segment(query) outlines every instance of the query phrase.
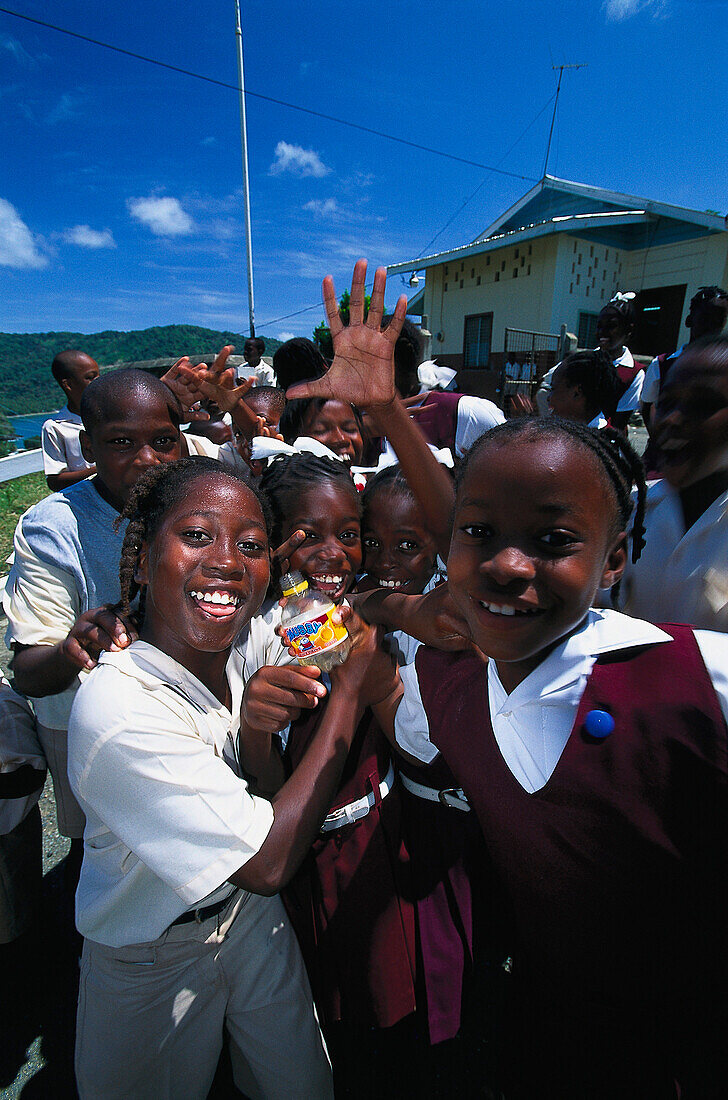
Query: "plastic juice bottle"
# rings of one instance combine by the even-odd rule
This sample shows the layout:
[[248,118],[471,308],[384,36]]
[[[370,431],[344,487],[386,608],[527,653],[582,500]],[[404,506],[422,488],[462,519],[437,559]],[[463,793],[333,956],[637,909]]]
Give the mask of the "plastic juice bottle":
[[309,588],[308,582],[300,572],[294,571],[281,577],[281,590],[287,601],[281,620],[287,644],[296,651],[297,662],[302,665],[314,665],[326,673],[336,665],[345,663],[350,651],[350,638],[345,627],[332,621],[335,604],[326,596]]

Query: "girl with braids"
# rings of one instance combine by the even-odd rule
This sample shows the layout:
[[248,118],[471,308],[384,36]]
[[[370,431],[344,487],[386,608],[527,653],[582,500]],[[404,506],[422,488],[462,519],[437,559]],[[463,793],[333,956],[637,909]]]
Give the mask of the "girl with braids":
[[151,469],[131,490],[122,515],[129,521],[122,552],[120,613],[128,614],[139,591],[139,638],[128,647],[105,654],[78,693],[70,721],[69,776],[86,815],[85,852],[77,898],[77,923],[85,941],[80,980],[76,1064],[80,1097],[207,1097],[214,1076],[225,1030],[228,1034],[235,1083],[248,1097],[332,1097],[331,1076],[298,946],[277,894],[304,858],[326,812],[364,708],[394,686],[391,666],[380,658],[373,631],[358,632],[348,662],[332,673],[327,709],[295,771],[268,800],[255,792],[269,785],[270,762],[260,750],[275,731],[326,695],[318,670],[297,668],[255,669],[261,661],[232,647],[235,639],[262,602],[269,580],[268,540],[262,502],[234,471],[203,457]]
[[596,428],[606,427],[608,420],[612,420],[616,412],[621,388],[616,370],[607,354],[600,351],[578,351],[569,356],[560,363],[553,374],[548,400],[552,412],[558,416],[575,420]]
[[[430,763],[441,754],[472,805],[514,923],[513,981],[516,998],[512,1064],[503,1086],[509,1098],[717,1097],[723,1093],[728,1069],[724,1036],[728,999],[726,847],[728,806],[728,642],[723,635],[676,626],[660,627],[592,606],[597,590],[617,584],[626,565],[632,481],[640,465],[622,437],[555,418],[511,421],[480,438],[459,473],[448,572],[449,592],[471,631],[472,648],[452,655],[423,646],[402,673],[403,693],[389,726],[398,746],[411,762]],[[641,482],[632,535],[634,557],[640,550],[644,486]]]
[[[283,894],[300,941],[334,1067],[335,1082],[348,1089],[353,1081],[371,1081],[373,1049],[388,1040],[372,1028],[389,1029],[414,1011],[414,918],[408,885],[406,856],[402,847],[399,792],[396,788],[390,747],[371,711],[367,711],[359,722],[341,780],[306,862]],[[303,454],[275,459],[262,475],[262,489],[271,507],[273,541],[293,543],[297,534],[302,541],[288,553],[290,569],[300,571],[312,587],[340,604],[361,570],[360,497],[343,462]],[[329,708],[323,702],[312,713],[292,722],[284,754],[290,765],[297,765]],[[281,620],[277,606],[266,615],[274,648],[267,660],[290,660],[273,630]]]
[[633,332],[637,317],[634,292],[618,292],[600,312],[597,321],[597,336],[600,349],[608,355],[616,369],[619,385],[619,394],[616,412],[612,418],[612,425],[625,431],[632,412],[639,409],[642,389],[645,377],[644,369],[636,362],[627,344]]

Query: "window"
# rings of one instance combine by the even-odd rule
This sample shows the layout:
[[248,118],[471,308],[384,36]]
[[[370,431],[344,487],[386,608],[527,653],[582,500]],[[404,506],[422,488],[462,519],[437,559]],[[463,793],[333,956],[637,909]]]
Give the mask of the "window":
[[514,259],[518,259],[519,257],[519,250],[517,247],[515,250]]
[[523,267],[525,266],[525,256],[522,256],[520,260],[520,266]]
[[576,267],[575,263],[572,263],[572,274],[576,273],[575,272],[575,267]]
[[527,275],[530,275],[531,273],[531,265],[529,264],[527,268]]
[[447,276],[448,274],[448,265],[445,265],[444,270],[444,275]]
[[582,262],[582,256],[581,252],[578,256],[578,263],[581,264]]
[[476,285],[479,286],[481,285],[481,277],[482,276],[478,275],[476,281]]
[[448,284],[446,281],[444,284],[444,292],[447,292],[448,290]]
[[461,273],[464,272],[464,262],[461,262]]
[[462,280],[460,280],[460,285],[459,283],[460,289],[463,289],[464,283],[464,281]]
[[517,278],[518,276],[519,270],[516,266],[516,268],[514,268],[512,272],[512,276],[513,278]]
[[497,282],[499,281],[500,277],[500,272],[498,271],[495,272],[495,277],[494,281]]
[[506,262],[504,259],[501,263],[501,271],[504,272],[506,267]]
[[573,283],[574,282],[570,283],[570,289],[569,293],[572,294],[573,292]]
[[596,332],[597,326],[598,313],[586,312],[580,312],[578,316],[578,327],[577,334],[579,348],[594,348],[597,344],[597,336]]
[[471,269],[471,278],[475,278],[475,268]]
[[576,277],[576,282],[577,286],[580,285],[580,274],[577,274]]
[[486,266],[490,266],[490,261],[491,259],[490,255],[487,255],[486,258]]
[[590,248],[590,257],[593,257],[594,255],[594,249],[593,244]]
[[493,316],[492,312],[485,314],[466,316],[464,326],[463,365],[465,369],[480,368],[486,368],[489,362]]
[[528,255],[531,256],[532,254],[532,247],[530,243],[528,246]]
[[605,261],[607,261],[609,256],[609,250],[607,249],[605,249]]

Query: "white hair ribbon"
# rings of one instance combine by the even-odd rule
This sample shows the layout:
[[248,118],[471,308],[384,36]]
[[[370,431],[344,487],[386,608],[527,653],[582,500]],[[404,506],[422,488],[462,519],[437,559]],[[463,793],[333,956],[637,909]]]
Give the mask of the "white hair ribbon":
[[341,462],[346,461],[316,439],[304,436],[298,437],[291,446],[280,440],[271,437],[255,436],[251,442],[251,458],[255,460],[272,459],[306,453],[328,458]]
[[636,292],[617,292],[612,298],[609,302],[617,302],[621,301],[628,302],[636,297]]
[[417,374],[423,390],[430,390],[439,387],[446,388],[456,375],[456,371],[450,368],[438,365],[435,360],[429,360],[422,363],[418,368]]
[[[390,444],[387,441],[386,448],[379,457],[377,465],[369,467],[352,467],[352,473],[372,474],[376,474],[387,468],[398,464],[399,460],[396,455]],[[428,443],[429,448],[439,463],[449,468],[453,468],[454,464],[452,454],[449,448],[438,449]]]

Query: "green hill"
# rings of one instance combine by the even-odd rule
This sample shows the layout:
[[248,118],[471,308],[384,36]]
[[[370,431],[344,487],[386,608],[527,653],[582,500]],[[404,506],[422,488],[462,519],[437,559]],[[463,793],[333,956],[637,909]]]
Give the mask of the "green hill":
[[[92,334],[60,332],[26,334],[0,333],[0,412],[10,415],[47,411],[60,407],[62,396],[50,372],[50,363],[60,350],[76,348],[88,353],[102,366],[174,356],[203,354],[215,351],[227,344],[235,344],[237,353],[242,354],[245,337],[240,334],[219,331],[188,325],[171,325],[127,332],[109,331]],[[266,338],[266,355],[272,355],[280,344],[278,340]]]

